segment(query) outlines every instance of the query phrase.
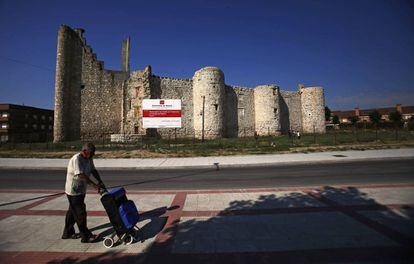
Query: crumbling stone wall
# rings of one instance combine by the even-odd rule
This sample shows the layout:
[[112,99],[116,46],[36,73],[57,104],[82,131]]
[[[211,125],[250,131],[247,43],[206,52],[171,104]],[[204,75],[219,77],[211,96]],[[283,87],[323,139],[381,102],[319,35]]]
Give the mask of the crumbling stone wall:
[[91,47],[87,45],[86,40],[83,36],[84,30],[80,29],[74,30],[69,27],[62,25],[59,31],[58,38],[57,67],[55,90],[55,129],[54,140],[55,142],[93,138],[98,138],[103,136],[120,132],[122,118],[121,117],[122,95],[124,82],[128,77],[128,73],[120,71],[112,71],[104,69],[104,63],[98,60]]
[[254,94],[254,90],[250,88],[234,86],[228,86],[228,84],[225,88],[225,97],[226,95],[225,104],[225,133],[226,137],[237,137],[254,136],[255,128]]
[[283,134],[287,134],[289,130],[294,131],[301,131],[302,127],[301,99],[299,92],[280,91],[280,111],[281,109],[280,118],[281,131]]
[[132,71],[130,78],[126,83],[126,87],[123,93],[124,98],[123,103],[123,108],[121,134],[130,134],[145,135],[147,130],[142,127],[142,99],[151,99],[150,78],[151,72],[149,66],[143,71]]
[[124,82],[128,77],[128,73],[121,71],[104,70],[104,62],[97,60],[96,56],[89,46],[85,46],[82,61],[82,79],[81,102],[81,138],[85,139],[92,138],[108,137],[111,134],[115,134],[120,133],[122,121],[122,100],[123,96]]
[[154,74],[151,78],[151,89],[155,91],[153,99],[181,99],[182,115],[182,127],[177,129],[171,128],[157,129],[158,134],[162,137],[166,138],[171,137],[190,137],[194,135],[193,103],[193,79],[184,79],[164,77],[154,76]]

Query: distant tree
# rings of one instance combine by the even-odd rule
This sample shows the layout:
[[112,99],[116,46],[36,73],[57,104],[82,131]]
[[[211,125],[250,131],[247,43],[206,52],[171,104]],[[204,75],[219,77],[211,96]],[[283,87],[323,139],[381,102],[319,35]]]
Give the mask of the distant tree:
[[393,122],[395,126],[397,126],[401,125],[402,118],[402,114],[398,111],[394,111],[389,114],[389,118],[391,122]]
[[350,120],[353,125],[355,126],[358,121],[359,121],[359,117],[357,116],[352,116],[348,118],[350,119]]
[[376,128],[379,123],[380,123],[381,119],[381,114],[376,110],[372,112],[369,115],[370,120],[375,126]]
[[330,121],[331,115],[331,109],[330,111],[329,107],[325,106],[325,121]]
[[334,115],[332,119],[333,124],[339,124],[339,119],[338,115]]

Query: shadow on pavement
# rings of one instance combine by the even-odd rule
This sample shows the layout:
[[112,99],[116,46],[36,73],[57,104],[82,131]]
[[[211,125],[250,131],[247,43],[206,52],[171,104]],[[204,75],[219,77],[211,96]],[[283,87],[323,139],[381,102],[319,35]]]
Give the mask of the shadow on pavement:
[[62,192],[58,193],[45,195],[40,196],[26,199],[10,202],[0,204],[0,207],[9,205],[21,203],[30,201],[44,199],[44,198],[48,198],[56,196],[59,196],[65,194],[64,192]]
[[[140,241],[138,242],[143,242],[148,239],[155,237],[164,227],[167,221],[167,217],[161,216],[168,211],[174,210],[179,208],[178,206],[168,207],[163,207],[157,208],[150,211],[147,211],[141,214],[139,222],[148,220],[150,221],[140,228],[139,237]],[[114,232],[113,225],[109,222],[89,229],[92,232],[97,231],[105,229],[98,234],[102,239],[98,241],[102,241],[104,237],[108,236]],[[138,241],[134,241],[135,244]]]
[[[322,263],[355,262],[412,263],[414,256],[410,250],[414,245],[414,221],[413,208],[408,206],[391,208],[380,204],[356,188],[338,188],[327,186],[312,192],[306,193],[298,192],[264,195],[255,200],[240,200],[232,201],[227,208],[210,217],[197,218],[193,217],[182,217],[178,223],[162,231],[163,234],[170,234],[171,238],[163,242],[154,242],[143,254],[124,254],[112,251],[85,257],[71,257],[54,260],[48,263],[256,263]],[[157,210],[146,213],[148,218],[161,216]],[[157,232],[148,232],[154,236]]]

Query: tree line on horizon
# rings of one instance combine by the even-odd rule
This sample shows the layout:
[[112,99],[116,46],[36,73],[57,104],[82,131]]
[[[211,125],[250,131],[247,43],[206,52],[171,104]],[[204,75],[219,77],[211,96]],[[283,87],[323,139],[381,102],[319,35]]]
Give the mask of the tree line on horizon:
[[[401,127],[404,125],[402,113],[396,110],[389,113],[389,121],[382,119],[382,116],[378,110],[373,110],[369,115],[369,119],[374,128],[385,127],[390,127],[390,125],[396,128]],[[330,121],[335,125],[340,125],[339,115],[333,115],[332,117],[332,112],[328,106],[325,106],[325,120]],[[360,120],[360,116],[353,115],[346,118],[351,122],[351,125],[355,127]],[[409,128],[414,128],[414,117],[411,117],[407,122]]]

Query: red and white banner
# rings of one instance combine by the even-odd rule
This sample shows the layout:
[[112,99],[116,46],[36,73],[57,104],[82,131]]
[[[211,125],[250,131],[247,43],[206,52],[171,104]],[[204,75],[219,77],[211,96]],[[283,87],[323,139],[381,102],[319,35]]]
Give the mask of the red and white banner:
[[143,128],[181,128],[181,118],[182,114],[181,109],[181,100],[177,99],[143,99]]

